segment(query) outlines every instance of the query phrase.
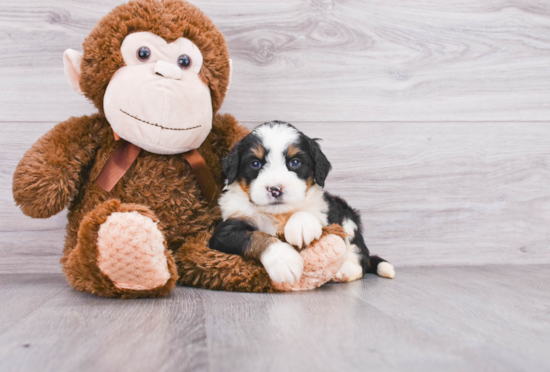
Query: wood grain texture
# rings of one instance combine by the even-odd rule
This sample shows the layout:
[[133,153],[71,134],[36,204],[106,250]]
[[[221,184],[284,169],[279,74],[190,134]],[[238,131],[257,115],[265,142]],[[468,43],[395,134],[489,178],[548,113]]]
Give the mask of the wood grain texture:
[[[261,121],[277,118],[294,121],[484,121],[550,120],[550,3],[538,0],[453,0],[447,1],[429,0],[421,2],[370,0],[324,0],[240,1],[198,0],[193,2],[207,13],[225,34],[235,66],[232,87],[222,111],[234,113],[240,120]],[[0,12],[0,121],[61,121],[72,115],[81,115],[95,110],[87,101],[70,90],[65,81],[62,70],[62,54],[65,48],[79,49],[85,37],[98,20],[121,1],[69,0],[3,0]]]
[[345,284],[331,284],[314,291],[280,294],[246,294],[210,291],[179,287],[168,298],[144,300],[102,299],[70,289],[60,274],[38,275],[0,275],[0,302],[12,303],[18,311],[0,310],[0,370],[5,371],[291,371],[519,371],[542,371],[550,368],[547,351],[550,340],[550,266],[536,265],[511,266],[414,268],[402,268],[394,281],[369,275],[361,281]]
[[[550,125],[543,123],[407,123],[309,123],[296,122],[296,126],[310,136],[324,139],[321,146],[335,168],[327,179],[326,190],[343,197],[362,214],[367,244],[372,252],[381,255],[399,267],[415,265],[464,265],[550,263],[550,150]],[[53,123],[9,123],[3,127],[0,142],[0,272],[58,272],[66,219],[64,213],[47,220],[34,220],[23,215],[14,204],[11,191],[12,174],[21,156]],[[247,122],[247,126],[253,129],[258,123]]]
[[[316,291],[268,296],[263,300],[249,294],[224,294],[202,291],[205,300],[211,359],[213,370],[225,371],[248,370],[287,371],[291,370],[350,371],[454,371],[523,370],[531,368],[543,370],[549,367],[545,344],[550,338],[550,318],[546,311],[550,298],[548,294],[536,295],[549,286],[549,274],[542,272],[548,266],[526,266],[522,267],[458,268],[405,268],[398,272],[398,278],[392,281],[369,275],[363,280],[343,285],[328,285]],[[522,302],[532,298],[535,302],[532,307]]]
[[[141,301],[125,301],[118,299],[106,299],[78,292],[68,286],[61,275],[39,276],[25,276],[4,277],[1,285],[14,292],[23,289],[31,282],[46,282],[58,292],[42,303],[39,307],[25,316],[10,317],[9,315],[2,318],[9,328],[0,334],[0,370],[5,371],[110,371],[114,370],[143,371],[206,370],[207,363],[204,312],[201,301],[196,300],[193,290],[187,290],[184,296],[161,299],[149,299]],[[26,306],[19,306],[26,310]]]

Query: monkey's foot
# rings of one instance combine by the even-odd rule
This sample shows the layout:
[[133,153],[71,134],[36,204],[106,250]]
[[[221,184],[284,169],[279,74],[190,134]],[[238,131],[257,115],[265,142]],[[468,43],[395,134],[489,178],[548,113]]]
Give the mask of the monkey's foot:
[[156,223],[149,217],[143,215],[136,211],[130,212],[116,212],[111,214],[99,229],[97,245],[98,251],[98,268],[112,280],[115,287],[123,289],[148,290],[164,285],[170,277],[166,256],[164,254],[164,238]]
[[62,260],[68,280],[76,289],[93,293],[101,296],[130,298],[139,297],[156,297],[168,294],[174,287],[177,276],[174,260],[167,249],[163,235],[157,225],[158,221],[152,212],[146,207],[133,204],[122,204],[115,199],[99,205],[83,219],[79,232],[78,245],[69,253],[68,258]]
[[341,236],[330,233],[325,228],[323,234],[320,239],[315,241],[305,249],[301,251],[304,262],[303,272],[300,280],[290,284],[286,283],[273,283],[274,288],[280,291],[296,291],[312,289],[320,286],[331,280],[340,269],[344,261],[346,253],[346,245]]

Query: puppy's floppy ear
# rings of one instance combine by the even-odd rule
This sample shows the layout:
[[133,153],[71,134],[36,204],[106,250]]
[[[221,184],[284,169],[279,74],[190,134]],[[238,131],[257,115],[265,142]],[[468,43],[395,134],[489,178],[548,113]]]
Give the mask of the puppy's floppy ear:
[[319,186],[324,187],[325,181],[332,167],[330,163],[322,151],[318,143],[319,139],[309,139],[310,153],[313,159],[314,163],[314,175],[315,181]]
[[232,184],[236,180],[239,168],[239,158],[238,143],[222,161],[223,175],[224,180],[226,180],[228,185]]

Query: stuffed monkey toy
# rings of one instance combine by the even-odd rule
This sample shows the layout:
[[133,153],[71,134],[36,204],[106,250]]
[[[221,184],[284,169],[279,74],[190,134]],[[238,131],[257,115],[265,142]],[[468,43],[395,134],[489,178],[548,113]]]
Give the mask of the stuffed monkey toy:
[[221,186],[221,160],[236,142],[249,132],[230,115],[217,114],[230,84],[231,65],[224,37],[214,24],[196,7],[182,0],[138,0],[119,6],[101,20],[84,41],[82,53],[68,49],[63,56],[65,74],[72,88],[92,101],[99,112],[91,116],[73,117],[59,124],[37,141],[21,160],[14,174],[13,193],[15,201],[25,214],[34,218],[48,218],[68,207],[68,225],[61,263],[68,282],[76,289],[101,296],[126,298],[166,296],[177,284],[228,291],[266,292],[314,288],[330,280],[341,266],[345,252],[344,233],[336,226],[327,227],[323,236],[303,251],[304,273],[300,282],[291,285],[273,284],[260,262],[208,249],[208,242],[216,222],[221,219],[217,199]]

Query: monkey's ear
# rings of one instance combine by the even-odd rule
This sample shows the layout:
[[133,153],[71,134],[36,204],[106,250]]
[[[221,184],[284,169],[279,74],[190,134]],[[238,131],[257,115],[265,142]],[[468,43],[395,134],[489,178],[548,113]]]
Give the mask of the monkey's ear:
[[226,181],[226,186],[230,185],[236,180],[239,168],[239,158],[238,145],[232,149],[229,153],[222,161],[223,175],[224,181]]
[[63,55],[64,72],[69,85],[78,93],[83,95],[82,91],[79,84],[79,80],[81,72],[80,68],[83,56],[81,52],[76,51],[72,49],[66,49]]
[[226,93],[228,92],[231,85],[232,79],[233,68],[232,64],[232,60],[230,59],[229,59],[229,70],[230,68],[229,75],[229,82],[226,89]]

